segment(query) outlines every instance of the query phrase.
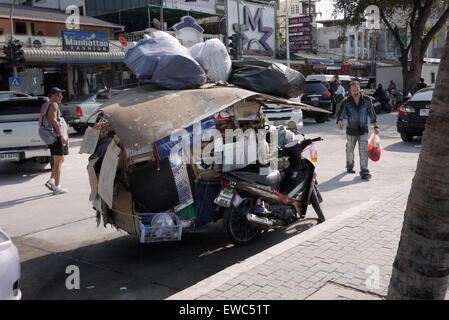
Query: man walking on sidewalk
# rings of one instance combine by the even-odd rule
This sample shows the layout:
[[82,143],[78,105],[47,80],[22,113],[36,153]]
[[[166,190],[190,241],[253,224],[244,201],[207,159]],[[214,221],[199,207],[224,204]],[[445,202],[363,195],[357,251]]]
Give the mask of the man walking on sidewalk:
[[346,168],[348,173],[355,173],[354,169],[354,153],[355,145],[357,142],[359,146],[360,164],[360,175],[362,179],[369,180],[371,176],[368,169],[368,117],[370,118],[371,122],[374,126],[375,133],[378,134],[379,130],[376,120],[376,115],[370,99],[360,92],[360,85],[358,81],[352,81],[350,87],[351,95],[347,97],[341,102],[337,117],[337,123],[339,130],[344,130],[343,120],[347,117],[347,125],[346,132],[347,136],[346,153]]
[[62,94],[64,91],[58,88],[52,88],[49,92],[50,101],[42,106],[39,124],[44,123],[45,126],[52,126],[58,135],[57,139],[52,145],[48,145],[54,162],[50,179],[44,185],[51,190],[55,195],[60,194],[67,193],[67,190],[62,188],[60,185],[61,168],[64,161],[64,148],[63,146],[67,144],[67,140],[64,136],[60,123],[59,103],[61,103],[63,96]]

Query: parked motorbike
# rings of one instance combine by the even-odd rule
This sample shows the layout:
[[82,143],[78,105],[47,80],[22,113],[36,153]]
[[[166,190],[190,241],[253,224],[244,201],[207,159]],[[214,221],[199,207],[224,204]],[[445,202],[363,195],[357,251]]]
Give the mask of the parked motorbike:
[[245,169],[224,174],[222,178],[223,188],[216,199],[216,203],[224,208],[223,219],[224,230],[234,243],[238,245],[244,245],[257,238],[262,231],[288,226],[305,217],[309,205],[312,205],[318,216],[318,223],[324,222],[325,218],[320,206],[322,199],[319,189],[314,164],[307,159],[302,157],[302,152],[314,142],[324,140],[319,137],[314,139],[305,139],[301,142],[295,141],[286,144],[279,149],[279,156],[288,159],[288,166],[283,169],[274,171],[267,175],[260,175],[257,168],[251,170]]
[[391,113],[393,109],[393,108],[388,99],[381,100],[371,97],[374,109],[375,109],[376,114],[379,114],[383,112],[387,113]]

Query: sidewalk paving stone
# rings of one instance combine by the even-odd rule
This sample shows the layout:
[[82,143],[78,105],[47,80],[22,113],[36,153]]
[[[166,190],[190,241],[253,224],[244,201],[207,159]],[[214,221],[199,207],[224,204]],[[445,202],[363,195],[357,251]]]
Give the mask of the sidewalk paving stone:
[[[373,207],[365,209],[345,219],[332,224],[325,230],[274,257],[270,258],[264,262],[228,281],[216,289],[199,296],[198,299],[221,297],[225,299],[262,299],[275,300],[280,299],[289,300],[320,299],[381,299],[386,296],[402,228],[403,217],[408,197],[408,191],[393,193],[389,198],[377,203]],[[376,276],[380,277],[376,281],[372,281]]]

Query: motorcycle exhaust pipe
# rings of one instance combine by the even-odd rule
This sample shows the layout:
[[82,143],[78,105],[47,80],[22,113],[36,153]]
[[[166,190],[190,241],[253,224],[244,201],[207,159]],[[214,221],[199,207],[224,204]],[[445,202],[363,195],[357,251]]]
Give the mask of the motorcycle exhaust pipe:
[[275,225],[275,221],[272,220],[267,218],[263,218],[258,216],[254,214],[248,213],[246,217],[249,222],[253,222],[254,223],[263,225],[267,227],[272,227]]

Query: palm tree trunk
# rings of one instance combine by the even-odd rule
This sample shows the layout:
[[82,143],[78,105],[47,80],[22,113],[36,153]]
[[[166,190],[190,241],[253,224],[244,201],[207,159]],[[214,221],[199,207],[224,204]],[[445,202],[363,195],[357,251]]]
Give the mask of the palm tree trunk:
[[446,41],[444,52],[439,68],[431,109],[422,141],[422,147],[407,204],[399,246],[393,266],[393,271],[388,290],[387,299],[444,299],[448,285],[449,275],[449,36]]

